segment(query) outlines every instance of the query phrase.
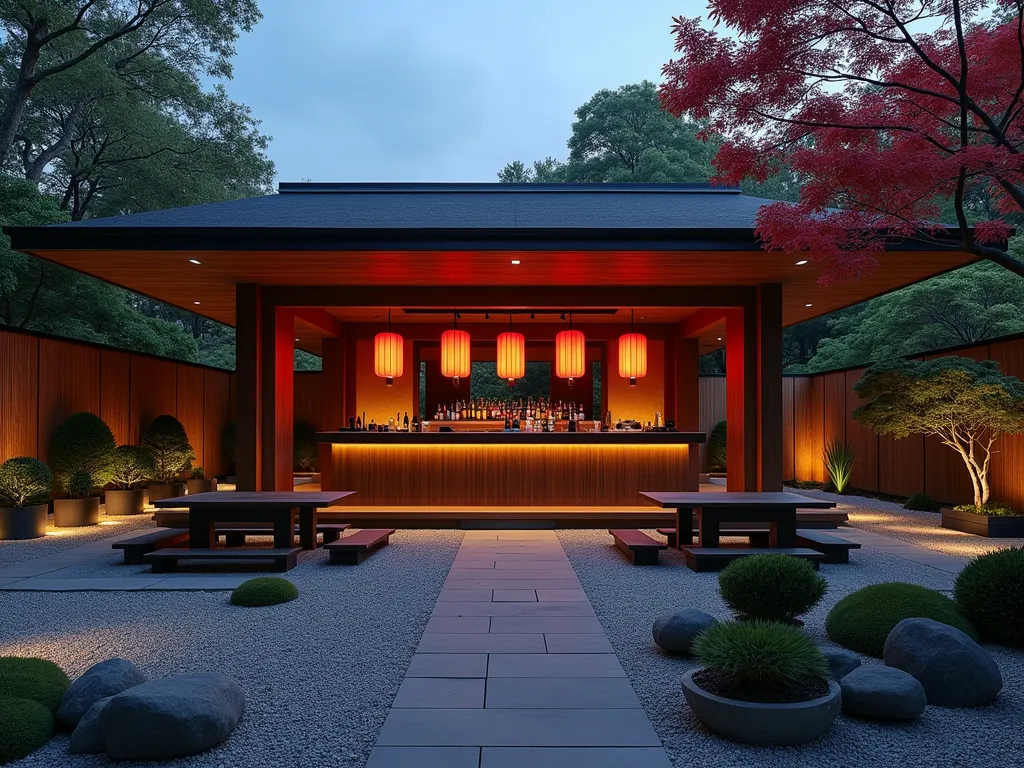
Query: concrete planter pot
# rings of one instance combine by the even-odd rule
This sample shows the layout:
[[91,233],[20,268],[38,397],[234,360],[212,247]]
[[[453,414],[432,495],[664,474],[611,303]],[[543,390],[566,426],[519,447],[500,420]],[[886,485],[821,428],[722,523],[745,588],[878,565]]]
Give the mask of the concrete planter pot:
[[216,483],[215,479],[190,479],[186,481],[187,493],[190,495],[207,492],[215,491]]
[[148,486],[148,499],[150,503],[160,500],[179,497],[185,495],[186,486],[184,482],[177,482],[173,483],[153,483]]
[[99,521],[99,504],[100,500],[98,496],[92,496],[81,499],[57,499],[53,501],[54,513],[54,526],[59,527],[77,527],[97,525]]
[[941,527],[991,538],[1011,538],[1024,537],[1024,515],[1006,516],[989,516],[943,507],[941,511]]
[[144,510],[145,493],[144,489],[136,489],[132,490],[109,490],[104,493],[106,515],[117,516],[124,516],[142,514]]
[[696,669],[683,676],[682,688],[685,699],[699,720],[716,734],[737,742],[756,745],[785,746],[801,744],[813,740],[825,732],[839,714],[841,707],[841,690],[837,681],[829,680],[829,695],[806,702],[776,704],[748,702],[723,698],[710,693],[699,687],[692,679]]
[[0,507],[0,540],[26,540],[45,536],[47,522],[48,504],[41,504],[24,507]]

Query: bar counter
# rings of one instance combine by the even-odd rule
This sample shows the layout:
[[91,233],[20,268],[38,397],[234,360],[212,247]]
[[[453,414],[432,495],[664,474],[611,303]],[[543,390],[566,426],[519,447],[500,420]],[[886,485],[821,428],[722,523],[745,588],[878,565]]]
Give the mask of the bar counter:
[[353,503],[374,506],[414,505],[418,506],[475,505],[492,507],[567,506],[631,506],[640,503],[639,491],[697,491],[696,451],[691,462],[690,445],[705,442],[704,433],[620,431],[604,432],[377,432],[339,431],[318,433],[317,442],[330,444],[330,457],[322,471],[323,490],[356,490]]

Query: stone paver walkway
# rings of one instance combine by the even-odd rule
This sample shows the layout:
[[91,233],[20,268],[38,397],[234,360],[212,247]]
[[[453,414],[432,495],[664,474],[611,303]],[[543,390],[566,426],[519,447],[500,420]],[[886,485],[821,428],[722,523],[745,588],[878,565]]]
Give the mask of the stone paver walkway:
[[[911,561],[917,564],[923,565],[956,575],[966,566],[968,560],[932,550],[877,533],[854,527],[841,527],[834,532],[835,536],[859,543],[864,547],[876,549]],[[855,551],[851,557],[857,557]]]
[[671,768],[667,757],[618,660],[555,534],[551,531],[475,531],[467,532],[366,768],[560,768],[579,764],[592,768]]

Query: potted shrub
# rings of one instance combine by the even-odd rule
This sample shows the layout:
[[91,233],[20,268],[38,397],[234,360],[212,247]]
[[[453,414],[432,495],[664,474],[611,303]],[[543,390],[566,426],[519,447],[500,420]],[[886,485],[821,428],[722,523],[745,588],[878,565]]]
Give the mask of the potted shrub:
[[79,470],[72,475],[64,489],[69,498],[54,499],[54,524],[58,527],[76,527],[96,525],[99,521],[99,496],[91,494],[97,485],[92,475],[84,470]]
[[106,514],[118,516],[141,514],[144,510],[145,492],[143,485],[151,478],[155,471],[152,453],[147,449],[138,446],[124,445],[115,449],[113,461],[112,482],[117,488],[105,492]]
[[66,494],[72,476],[80,471],[88,473],[97,488],[108,484],[112,477],[113,457],[116,446],[113,434],[103,420],[94,414],[81,411],[71,416],[54,432],[50,444],[50,463],[55,487]]
[[192,467],[189,479],[186,481],[187,493],[191,495],[215,490],[214,479],[206,479],[203,467]]
[[697,718],[716,734],[742,743],[780,746],[801,744],[816,738],[826,731],[841,710],[840,684],[829,679],[829,666],[823,654],[798,627],[774,622],[755,620],[720,623],[702,632],[694,642],[694,652],[704,667],[685,674],[682,683],[684,697]]
[[1024,432],[1024,381],[1002,373],[996,361],[977,361],[955,356],[926,361],[896,360],[879,363],[868,369],[853,390],[866,403],[853,411],[853,418],[881,434],[891,434],[898,438],[914,434],[933,435],[960,455],[972,482],[973,504],[942,511],[941,527],[987,536],[1024,536],[1024,516],[1006,507],[990,503],[989,475],[993,448],[1001,435]]
[[142,446],[150,450],[154,460],[153,482],[149,486],[149,502],[185,495],[185,485],[181,480],[181,475],[190,469],[195,456],[184,428],[180,421],[174,417],[166,414],[157,417],[151,424],[143,437]]
[[0,466],[0,539],[19,540],[43,537],[46,532],[48,501],[52,486],[52,474],[43,462],[31,457],[10,458]]

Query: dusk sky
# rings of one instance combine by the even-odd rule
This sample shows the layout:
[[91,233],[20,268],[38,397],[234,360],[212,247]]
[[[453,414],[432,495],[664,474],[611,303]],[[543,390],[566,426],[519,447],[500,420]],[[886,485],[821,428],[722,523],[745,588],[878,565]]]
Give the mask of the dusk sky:
[[239,40],[234,79],[226,85],[232,97],[250,106],[274,140],[269,151],[282,181],[492,181],[507,162],[518,159],[528,162],[550,155],[564,160],[573,111],[597,91],[647,79],[659,82],[661,66],[673,55],[670,27],[673,15],[706,15],[700,0],[510,0],[443,0],[429,3],[422,0],[260,0],[264,18],[254,31]]

